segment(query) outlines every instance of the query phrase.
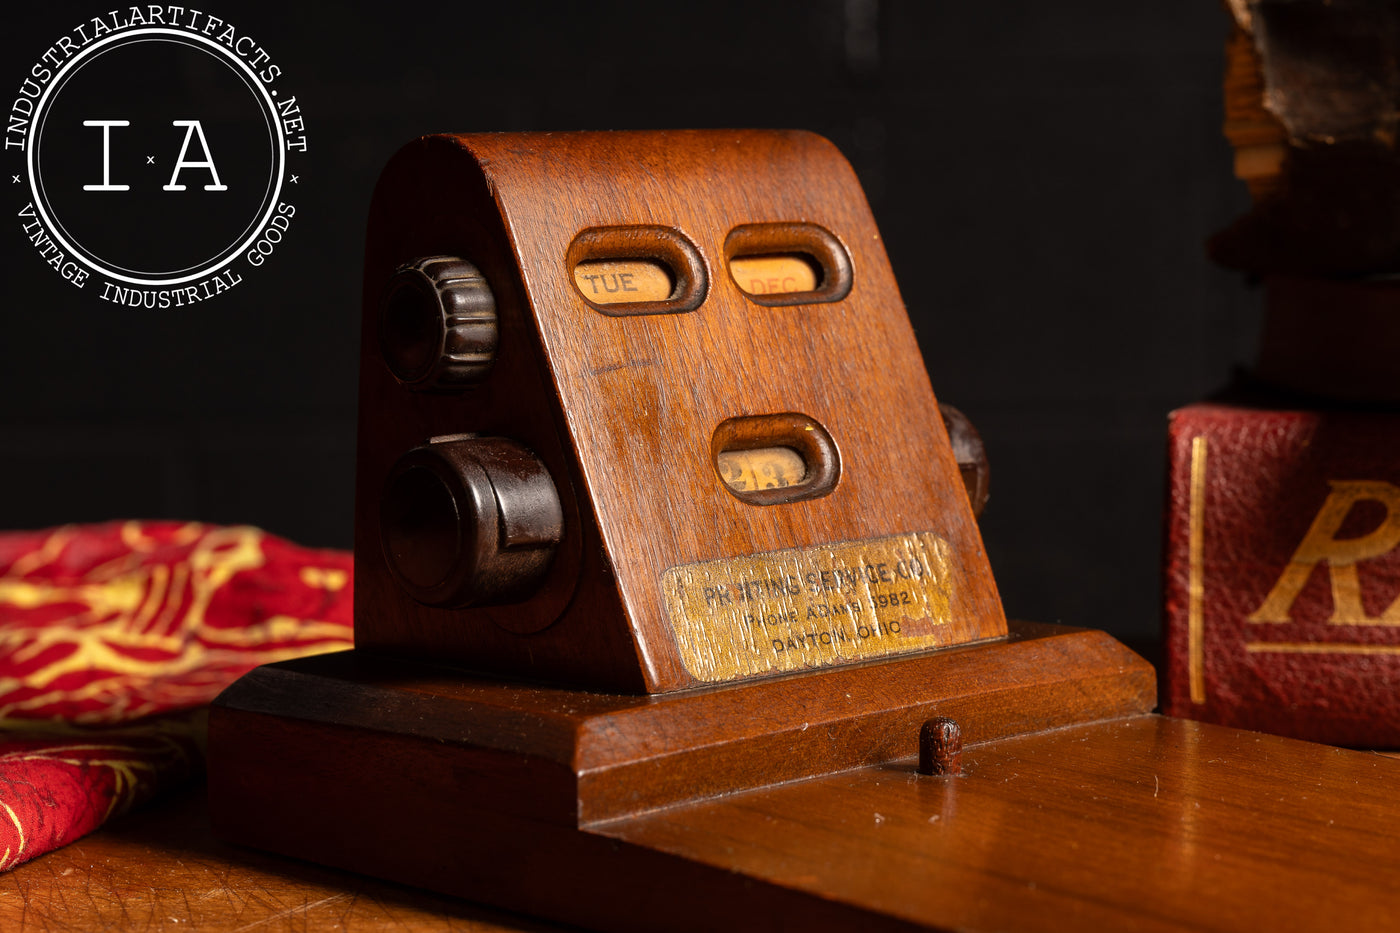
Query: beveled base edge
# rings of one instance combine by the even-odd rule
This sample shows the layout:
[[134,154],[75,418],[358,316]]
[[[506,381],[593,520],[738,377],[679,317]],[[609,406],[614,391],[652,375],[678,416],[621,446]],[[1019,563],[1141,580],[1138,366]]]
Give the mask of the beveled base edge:
[[[665,806],[917,755],[919,728],[936,715],[959,721],[967,745],[1045,729],[1148,712],[1155,703],[1155,675],[1150,665],[1101,631],[1014,622],[1006,640],[749,683],[651,696],[618,696],[513,684],[348,651],[266,666],[247,675],[217,699],[211,718],[211,759],[219,760],[225,725],[243,714],[260,714],[293,723],[313,741],[319,726],[384,736],[396,746],[454,747],[481,766],[521,768],[534,807],[567,824],[604,820]],[[247,767],[244,759],[230,758],[227,768]]]
[[[1102,632],[1022,623],[1003,641],[745,684],[654,696],[615,696],[509,684],[349,652],[276,664],[256,670],[221,695],[210,712],[209,803],[216,833],[229,841],[574,923],[625,929],[690,929],[713,929],[725,913],[718,905],[747,903],[750,916],[802,922],[804,929],[905,929],[905,923],[678,857],[604,838],[587,827],[674,805],[912,757],[922,722],[937,715],[958,719],[968,745],[1068,725],[1140,715],[1156,701],[1152,667]],[[650,908],[617,894],[655,889]]]

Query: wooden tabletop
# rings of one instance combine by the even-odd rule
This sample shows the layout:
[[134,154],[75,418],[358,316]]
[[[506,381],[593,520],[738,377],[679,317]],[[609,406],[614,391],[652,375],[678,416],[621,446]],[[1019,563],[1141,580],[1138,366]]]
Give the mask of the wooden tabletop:
[[[1400,784],[1400,763],[1389,758],[1156,716],[1135,716],[975,745],[965,750],[963,777],[920,778],[910,760],[837,773],[593,825],[588,832],[621,844],[794,891],[887,911],[883,919],[954,929],[1334,929],[1392,929],[1400,908],[1400,815],[1389,790]],[[0,931],[179,931],[318,933],[322,931],[553,931],[569,929],[456,899],[222,843],[212,833],[202,784],[119,820],[85,839],[0,875]]]
[[92,933],[99,931],[199,931],[203,933],[319,933],[324,930],[345,933],[468,931],[474,933],[509,931],[559,931],[567,928],[487,909],[467,902],[231,846],[213,838],[202,785],[130,815],[77,842],[0,875],[0,930],[17,933]]
[[1052,730],[966,748],[958,778],[923,778],[907,761],[849,771],[615,821],[593,829],[623,842],[841,903],[854,904],[922,928],[967,931],[1118,931],[1396,930],[1400,924],[1400,808],[1394,805],[1400,762],[1385,756],[1153,715]]
[[[1390,758],[1146,715],[991,743],[966,750],[963,778],[923,779],[902,763],[847,772],[605,824],[592,830],[619,841],[841,901],[887,906],[906,921],[948,929],[1330,929],[1392,929],[1400,910],[1396,812],[1385,791],[1400,774],[1400,764]],[[192,789],[0,876],[0,931],[204,931],[278,933],[333,931],[554,931],[568,929],[446,897],[228,845],[213,839],[202,787]]]

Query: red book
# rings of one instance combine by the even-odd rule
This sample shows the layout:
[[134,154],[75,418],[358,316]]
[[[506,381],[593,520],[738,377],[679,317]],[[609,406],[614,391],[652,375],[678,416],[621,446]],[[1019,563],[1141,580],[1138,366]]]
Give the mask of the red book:
[[1278,409],[1203,402],[1170,415],[1170,480],[1165,559],[1166,713],[1333,744],[1381,748],[1400,748],[1400,413]]

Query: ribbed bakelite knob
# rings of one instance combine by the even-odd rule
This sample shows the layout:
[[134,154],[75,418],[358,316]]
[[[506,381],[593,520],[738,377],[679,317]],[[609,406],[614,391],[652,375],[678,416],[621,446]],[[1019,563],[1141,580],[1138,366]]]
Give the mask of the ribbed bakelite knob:
[[455,256],[424,257],[399,267],[386,286],[380,309],[379,334],[382,357],[397,380],[412,389],[450,391],[465,388],[482,381],[494,362],[498,340],[497,318],[493,293],[476,266]]

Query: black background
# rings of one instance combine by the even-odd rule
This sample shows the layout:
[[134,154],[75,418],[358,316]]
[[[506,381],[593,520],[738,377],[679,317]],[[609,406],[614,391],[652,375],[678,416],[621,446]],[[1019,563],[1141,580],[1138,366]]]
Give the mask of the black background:
[[[983,531],[1009,615],[1145,635],[1157,629],[1166,412],[1214,389],[1253,354],[1259,299],[1240,279],[1207,263],[1202,241],[1247,207],[1220,129],[1225,14],[1214,0],[1005,0],[999,3],[868,0],[544,4],[462,1],[446,4],[199,5],[259,40],[285,72],[277,85],[299,98],[310,144],[299,184],[283,194],[299,208],[291,235],[269,262],[226,296],[187,309],[127,310],[72,288],[39,259],[13,214],[0,233],[5,286],[0,347],[0,528],[131,517],[168,517],[255,524],[310,545],[350,546],[361,251],[366,210],[379,168],[399,146],[423,132],[532,129],[764,126],[804,127],[828,136],[846,153],[864,183],[916,328],[936,393],[974,419],[989,446],[994,479]],[[0,31],[0,84],[8,104],[31,65],[57,36],[114,5],[23,4]],[[7,160],[11,211],[24,205]]]

